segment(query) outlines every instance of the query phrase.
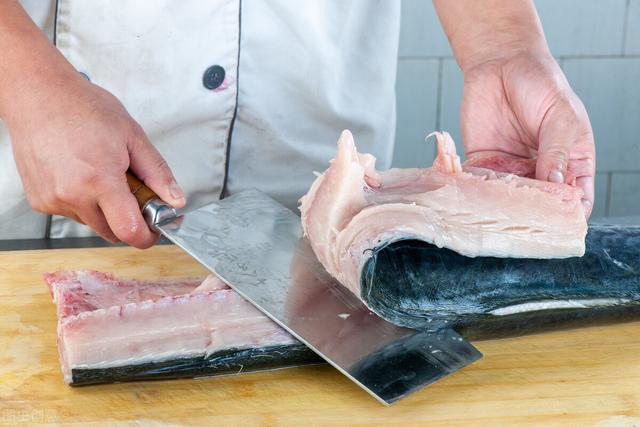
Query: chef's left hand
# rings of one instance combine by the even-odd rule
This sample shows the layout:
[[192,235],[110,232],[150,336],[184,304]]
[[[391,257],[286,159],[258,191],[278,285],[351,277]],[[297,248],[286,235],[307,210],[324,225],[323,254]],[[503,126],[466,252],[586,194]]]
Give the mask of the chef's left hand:
[[576,185],[584,191],[583,205],[587,219],[591,213],[594,197],[595,154],[593,134],[586,110],[569,85],[563,73],[550,52],[533,0],[434,0],[434,4],[453,49],[454,55],[464,74],[464,92],[461,113],[461,127],[466,156],[476,156],[501,154],[523,159],[537,159],[535,178],[546,181],[567,182],[576,177]]
[[519,158],[537,158],[536,179],[556,182],[565,182],[571,177],[576,177],[576,185],[584,191],[583,205],[588,219],[592,209],[594,198],[595,155],[594,138],[586,109],[571,88],[559,66],[550,54],[521,53],[493,59],[472,66],[464,71],[464,92],[461,111],[461,129],[467,157],[480,156],[490,154],[504,154]]

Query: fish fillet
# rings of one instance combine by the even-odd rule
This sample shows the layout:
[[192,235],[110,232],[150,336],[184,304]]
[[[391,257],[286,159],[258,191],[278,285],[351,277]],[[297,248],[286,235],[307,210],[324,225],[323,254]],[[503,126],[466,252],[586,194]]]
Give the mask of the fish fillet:
[[317,177],[307,194],[300,199],[303,229],[315,253],[328,272],[356,294],[360,296],[360,276],[363,268],[375,248],[397,241],[412,239],[427,242],[441,248],[447,248],[467,257],[498,257],[547,259],[580,256],[584,254],[587,225],[581,201],[583,192],[574,186],[531,179],[535,166],[534,162],[503,157],[477,158],[462,165],[449,133],[436,133],[438,154],[431,168],[376,170],[373,155],[358,153],[351,133],[344,130],[338,142],[338,152],[327,170]]
[[269,369],[318,362],[317,356],[214,276],[198,279],[141,281],[120,279],[109,274],[92,271],[46,273],[45,278],[57,307],[58,323],[58,345],[62,370],[67,383],[77,385],[132,380],[203,376]]

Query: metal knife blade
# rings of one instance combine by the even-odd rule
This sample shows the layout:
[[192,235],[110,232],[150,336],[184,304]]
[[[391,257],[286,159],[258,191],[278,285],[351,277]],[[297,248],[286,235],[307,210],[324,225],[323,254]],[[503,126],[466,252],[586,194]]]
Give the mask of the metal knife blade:
[[158,199],[148,200],[143,209],[146,219],[165,236],[192,256],[260,310],[382,403],[389,404],[479,359],[482,354],[450,328],[421,332],[399,327],[385,321],[370,311],[356,296],[333,279],[317,260],[303,234],[299,216],[263,193],[253,190],[240,193],[178,217],[172,216],[172,209]]

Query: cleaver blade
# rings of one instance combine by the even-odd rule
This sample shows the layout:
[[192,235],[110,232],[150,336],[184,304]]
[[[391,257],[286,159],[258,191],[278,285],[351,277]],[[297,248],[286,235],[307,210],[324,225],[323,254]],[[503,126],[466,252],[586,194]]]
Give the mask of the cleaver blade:
[[356,296],[330,276],[316,258],[303,234],[300,217],[265,194],[255,190],[245,191],[179,216],[174,209],[162,201],[128,171],[127,180],[150,227],[157,230],[228,284],[234,290],[346,376],[381,402],[388,405],[483,357],[479,351],[450,328],[418,331],[393,325],[374,314]]

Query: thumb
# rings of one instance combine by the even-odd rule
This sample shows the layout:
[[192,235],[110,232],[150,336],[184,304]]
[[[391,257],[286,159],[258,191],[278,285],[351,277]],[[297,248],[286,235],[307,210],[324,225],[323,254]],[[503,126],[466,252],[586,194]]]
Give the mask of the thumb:
[[538,156],[536,166],[536,179],[558,183],[563,183],[567,181],[567,172],[570,156],[570,151],[576,136],[576,130],[572,124],[563,120],[561,116],[555,118],[551,118],[549,122],[544,124],[539,134],[538,149]]
[[142,129],[128,141],[128,146],[130,161],[130,168],[137,176],[142,181],[164,201],[179,209],[185,205],[186,199],[182,190],[176,181],[166,161],[154,146],[150,142]]

